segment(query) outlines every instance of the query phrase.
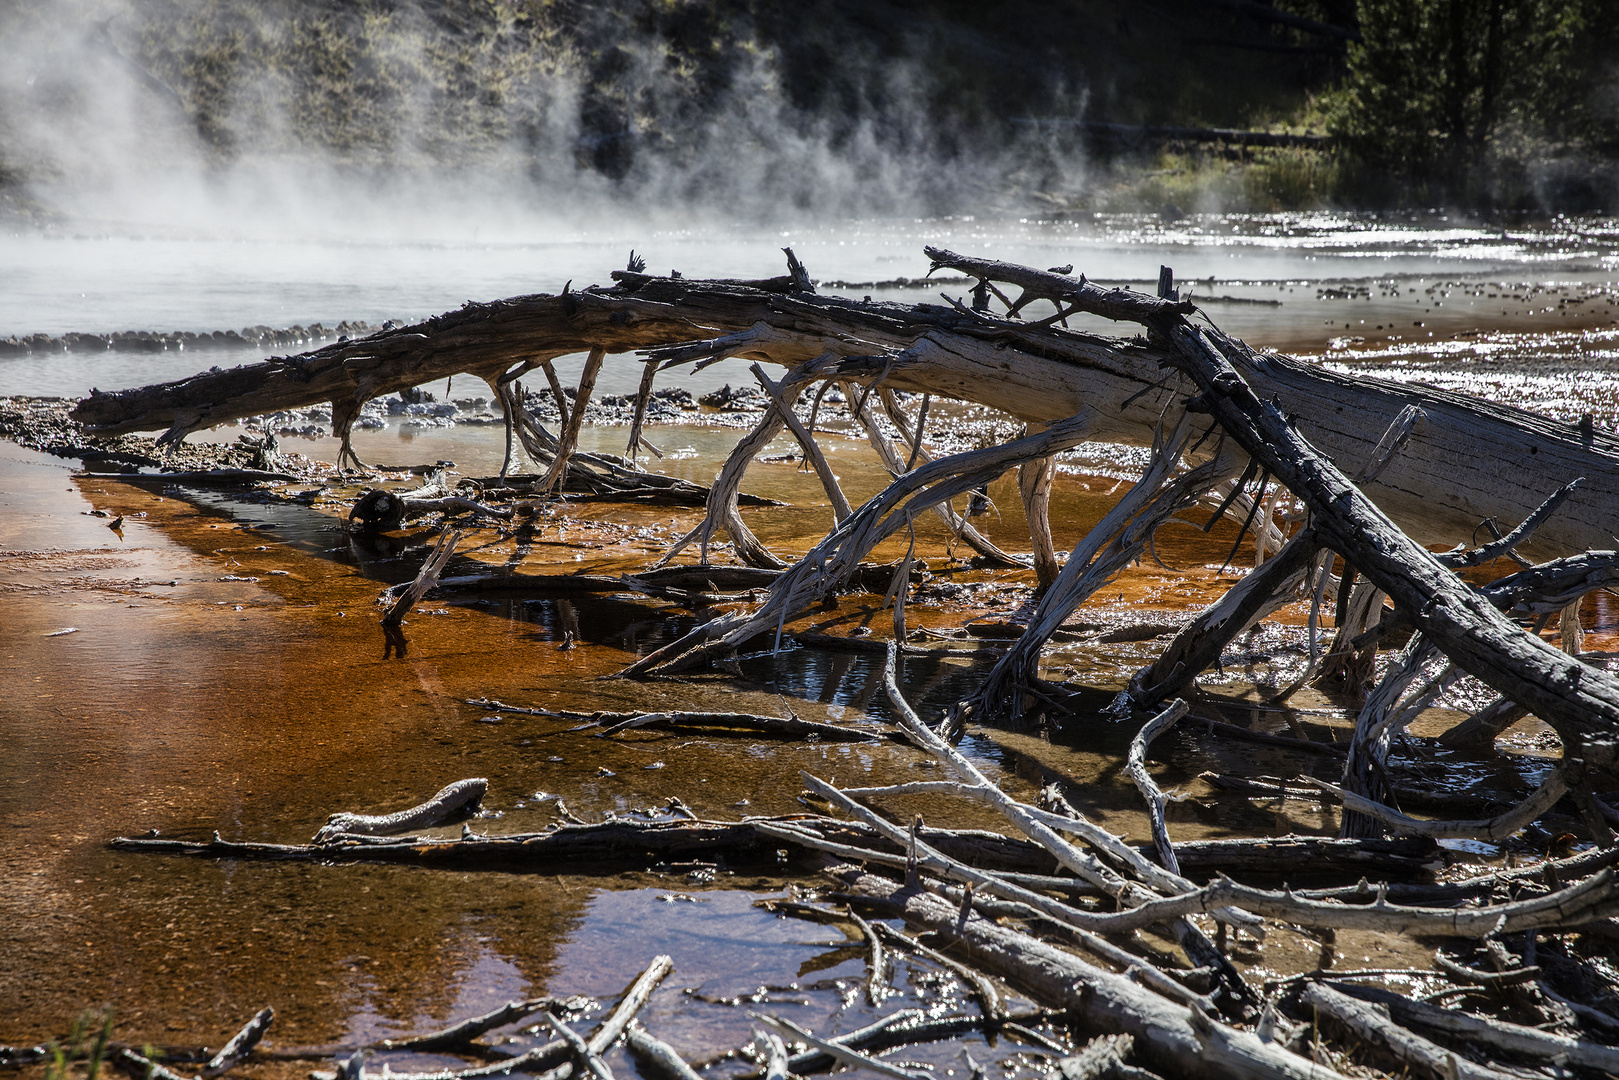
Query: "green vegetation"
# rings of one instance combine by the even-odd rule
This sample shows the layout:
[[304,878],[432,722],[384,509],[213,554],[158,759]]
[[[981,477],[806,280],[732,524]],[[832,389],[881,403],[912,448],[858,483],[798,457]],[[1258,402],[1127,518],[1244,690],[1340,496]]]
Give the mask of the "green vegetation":
[[45,1066],[45,1080],[73,1080],[73,1066],[82,1060],[86,1069],[85,1080],[97,1080],[106,1059],[106,1053],[113,1029],[113,1009],[107,1008],[102,1010],[86,1009],[75,1018],[65,1039],[54,1041],[47,1046],[51,1056]]
[[1619,137],[1619,8],[1608,0],[1360,0],[1356,7],[1363,40],[1349,47],[1347,76],[1319,104],[1329,127],[1340,139],[1350,168],[1349,189],[1373,201],[1451,202],[1477,206],[1604,201],[1600,174],[1611,171]]

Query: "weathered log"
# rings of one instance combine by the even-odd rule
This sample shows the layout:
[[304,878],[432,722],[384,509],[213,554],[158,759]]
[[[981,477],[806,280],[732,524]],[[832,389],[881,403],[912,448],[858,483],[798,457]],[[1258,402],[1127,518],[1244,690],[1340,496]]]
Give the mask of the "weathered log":
[[655,457],[663,458],[662,451],[645,439],[642,433],[647,410],[651,399],[655,376],[660,366],[658,362],[654,360],[645,363],[637,393],[634,416],[626,452],[629,458],[633,461],[638,457],[640,449],[644,447],[653,453]]
[[[994,894],[1022,903],[1060,924],[1092,934],[1123,933],[1197,913],[1217,914],[1232,906],[1296,924],[1327,929],[1357,929],[1396,933],[1479,938],[1508,930],[1553,927],[1570,928],[1605,917],[1619,909],[1613,873],[1607,869],[1565,890],[1533,899],[1485,907],[1460,909],[1391,905],[1378,895],[1371,904],[1342,904],[1244,886],[1223,877],[1206,886],[1181,895],[1141,900],[1127,910],[1107,914],[1076,911],[989,874],[979,873],[919,845],[916,864],[941,877],[983,887]],[[846,858],[866,858],[867,854],[843,844],[802,841]],[[793,829],[779,824],[766,827],[768,832],[785,840],[803,836]]]
[[642,1028],[636,1027],[630,1030],[626,1037],[627,1046],[638,1060],[652,1068],[667,1080],[700,1080],[699,1076],[679,1055],[670,1045],[656,1038]]
[[128,1074],[136,1080],[187,1080],[189,1079],[131,1049],[123,1048],[110,1057],[110,1063]]
[[1314,778],[1304,778],[1310,783],[1340,798],[1344,804],[1347,816],[1352,812],[1388,825],[1398,834],[1444,838],[1467,838],[1495,842],[1505,840],[1550,810],[1569,789],[1563,769],[1559,768],[1531,795],[1515,806],[1491,819],[1476,820],[1429,821],[1414,818],[1353,792]]
[[1349,878],[1359,875],[1373,880],[1430,879],[1443,865],[1441,848],[1429,838],[1345,840],[1325,837],[1291,836],[1178,842],[1175,849],[1183,874],[1201,881],[1219,872],[1240,879],[1249,877],[1279,879],[1295,884],[1332,877]]
[[381,621],[382,627],[397,629],[415,603],[436,585],[443,569],[453,555],[457,545],[464,535],[461,530],[449,529],[440,534],[433,549],[420,568],[417,577],[396,597]]
[[1470,1042],[1538,1061],[1561,1059],[1560,1064],[1585,1067],[1608,1073],[1619,1073],[1619,1048],[1584,1039],[1570,1037],[1495,1019],[1486,1019],[1427,1004],[1381,988],[1348,984],[1330,984],[1337,992],[1386,1007],[1392,1019],[1403,1025],[1420,1027],[1464,1038]]
[[100,472],[86,471],[73,474],[80,479],[115,480],[120,482],[213,485],[235,486],[262,483],[307,482],[308,478],[285,473],[252,469],[221,468],[208,470],[180,470],[164,472]]
[[476,1038],[489,1031],[510,1024],[556,1005],[556,999],[547,997],[510,1002],[491,1012],[463,1020],[438,1031],[400,1039],[384,1040],[380,1047],[390,1050],[409,1050],[424,1052],[465,1048]]
[[1190,709],[1184,700],[1177,699],[1171,706],[1145,724],[1132,740],[1126,764],[1127,773],[1147,803],[1150,826],[1159,860],[1167,870],[1176,875],[1181,873],[1173,844],[1168,834],[1165,818],[1166,799],[1146,769],[1145,760],[1147,747],[1155,737],[1172,727]]
[[[1029,422],[1055,421],[1087,407],[1097,410],[1096,438],[1148,446],[1163,405],[1191,387],[1163,377],[1164,347],[1013,323],[994,323],[946,309],[777,293],[742,285],[621,275],[619,286],[555,296],[537,295],[468,306],[435,319],[308,353],[139,389],[94,394],[78,405],[74,418],[106,433],[169,428],[178,434],[282,409],[383,396],[462,372],[495,378],[516,362],[603,347],[613,353],[747,330],[763,323],[803,342],[772,341],[740,354],[787,365],[821,354],[828,341],[857,342],[852,352],[901,349],[886,385],[990,405]],[[1426,413],[1426,428],[1367,490],[1374,501],[1419,542],[1456,544],[1469,538],[1482,518],[1521,522],[1565,479],[1583,475],[1587,481],[1524,548],[1537,558],[1565,555],[1611,543],[1609,524],[1619,500],[1619,439],[1457,394],[1348,376],[1267,354],[1237,361],[1259,397],[1273,400],[1339,469],[1358,472],[1394,416],[1412,404]]]
[[[606,353],[604,348],[597,346],[590,350],[580,378],[576,396],[571,405],[560,434],[558,449],[539,485],[541,494],[546,494],[565,481],[569,461],[576,448],[586,409]],[[564,396],[557,393],[559,409]]]
[[1206,716],[1195,714],[1190,718],[1191,722],[1202,726],[1208,733],[1237,740],[1295,750],[1317,756],[1344,758],[1348,752],[1339,746],[1292,736],[1280,736],[1251,730]]
[[[215,834],[211,840],[200,842],[120,836],[108,842],[114,849],[155,854],[263,861],[381,862],[457,868],[529,870],[569,867],[573,873],[586,866],[610,873],[626,867],[646,867],[650,862],[719,856],[735,861],[773,861],[781,841],[764,830],[774,819],[749,819],[737,822],[692,820],[641,822],[617,820],[594,824],[565,824],[544,832],[438,840],[407,837],[379,840],[356,834],[342,834],[327,843],[287,844],[227,841]],[[992,870],[1050,872],[1055,864],[1049,854],[1030,842],[983,830],[953,830],[925,827],[917,834],[926,843],[968,864]],[[877,832],[858,823],[824,818],[787,818],[801,836],[826,837],[903,854],[905,845],[888,843]]]
[[838,742],[868,742],[881,738],[878,733],[809,721],[796,717],[777,717],[754,714],[691,712],[652,712],[630,716],[612,723],[600,733],[600,737],[607,737],[622,731],[647,727],[686,729],[723,728],[742,731],[757,735],[804,739],[822,739]]
[[204,1065],[199,1075],[205,1078],[217,1077],[230,1070],[246,1058],[262,1039],[275,1017],[275,1011],[271,1006],[261,1010]]
[[1061,570],[1049,522],[1049,509],[1051,485],[1056,473],[1055,460],[1048,458],[1038,462],[1029,462],[1018,467],[1019,489],[1030,530],[1034,565],[1040,590],[1048,589]]
[[1301,993],[1301,1004],[1316,1010],[1347,1028],[1363,1041],[1384,1048],[1410,1067],[1415,1066],[1429,1080],[1517,1080],[1512,1073],[1478,1065],[1392,1022],[1386,1008],[1359,1001],[1336,989],[1317,983],[1308,983]]
[[[715,603],[713,588],[750,591],[768,588],[782,572],[761,568],[715,565],[711,566],[671,566],[615,577],[587,574],[528,574],[491,567],[488,573],[441,577],[433,588],[445,592],[508,592],[554,596],[572,596],[629,593],[657,596],[682,602]],[[845,591],[882,594],[892,587],[896,566],[864,563],[847,579]],[[380,594],[378,604],[391,605],[411,583],[394,584]],[[921,571],[912,569],[911,580],[921,580]]]
[[776,1029],[778,1033],[804,1043],[813,1049],[836,1059],[843,1064],[900,1080],[931,1080],[931,1074],[917,1070],[904,1069],[855,1050],[846,1045],[818,1037],[791,1021],[754,1011],[748,1011],[750,1017]]
[[582,1067],[598,1080],[614,1080],[613,1074],[600,1056],[599,1052],[561,1020],[549,1013],[543,1013],[541,1020],[555,1032],[567,1046],[576,1066]]
[[851,910],[847,917],[857,927],[868,946],[868,969],[866,983],[868,1004],[880,1008],[888,994],[888,976],[886,952],[878,935],[872,925]]
[[[788,1055],[783,1041],[775,1032],[761,1032],[755,1031],[755,1045],[763,1048],[766,1064],[764,1070],[765,1080],[789,1080],[791,1075]],[[835,1063],[836,1059],[828,1055],[818,1055],[830,1063]],[[799,1073],[807,1071],[800,1067]]]
[[[516,1073],[538,1073],[552,1080],[566,1080],[575,1073],[570,1058],[576,1054],[578,1044],[559,1038],[502,1061],[469,1068],[421,1073],[391,1072],[391,1076],[403,1080],[476,1080],[493,1077],[506,1077]],[[586,1055],[599,1057],[621,1037],[663,979],[673,970],[673,962],[668,955],[658,955],[641,973],[608,1015],[584,1043]],[[349,1080],[345,1077],[315,1073],[311,1080]],[[548,1013],[544,1013],[546,1021],[555,1019]]]
[[1336,632],[1316,676],[1317,685],[1341,681],[1352,694],[1359,695],[1366,684],[1370,682],[1379,640],[1385,627],[1380,618],[1387,595],[1369,581],[1361,580],[1356,582],[1343,603],[1344,613],[1338,620]]
[[1504,612],[1519,615],[1547,615],[1561,611],[1590,591],[1619,587],[1619,550],[1594,550],[1532,566],[1484,586],[1479,592]]
[[[857,1050],[876,1052],[911,1045],[950,1038],[983,1031],[990,1022],[982,1016],[950,1016],[929,1020],[922,1009],[904,1009],[886,1016],[863,1028],[844,1034],[828,1037],[828,1041]],[[784,1062],[783,1074],[806,1075],[813,1072],[826,1072],[837,1066],[837,1058],[812,1049],[794,1055]],[[1021,1016],[1032,1022],[1041,1014]],[[771,1073],[767,1070],[765,1080],[770,1080]]]
[[[441,1070],[429,1073],[390,1073],[399,1080],[477,1080],[490,1077],[504,1077],[519,1072],[539,1073],[551,1080],[567,1080],[574,1072],[570,1058],[577,1053],[578,1043],[559,1038],[505,1060],[486,1065],[456,1070]],[[663,979],[673,970],[673,962],[668,955],[658,955],[641,973],[608,1015],[584,1043],[585,1057],[600,1056],[621,1037]],[[350,1080],[346,1077],[315,1073],[312,1080]],[[555,1019],[547,1012],[544,1018],[549,1021]]]

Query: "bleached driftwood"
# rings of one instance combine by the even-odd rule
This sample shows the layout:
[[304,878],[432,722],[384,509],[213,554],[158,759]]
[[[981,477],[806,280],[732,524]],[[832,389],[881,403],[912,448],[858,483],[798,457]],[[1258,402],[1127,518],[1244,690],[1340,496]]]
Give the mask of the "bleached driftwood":
[[340,835],[390,836],[439,824],[456,816],[475,809],[487,791],[488,781],[482,777],[457,781],[448,785],[424,802],[414,807],[388,815],[364,815],[348,813],[334,813],[315,836],[316,844]]

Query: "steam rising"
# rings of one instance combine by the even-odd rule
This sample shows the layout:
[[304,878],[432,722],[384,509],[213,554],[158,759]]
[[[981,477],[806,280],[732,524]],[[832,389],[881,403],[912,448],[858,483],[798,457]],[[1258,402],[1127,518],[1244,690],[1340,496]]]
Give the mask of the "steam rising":
[[110,0],[25,0],[0,19],[0,50],[16,61],[0,67],[0,154],[13,212],[83,228],[151,233],[445,239],[576,234],[622,225],[627,216],[652,227],[677,228],[718,220],[770,222],[991,210],[1013,193],[1079,185],[1084,171],[1073,149],[958,104],[970,91],[948,85],[915,55],[876,55],[870,46],[850,45],[817,69],[815,48],[789,56],[744,21],[726,22],[703,5],[637,5],[480,7],[428,0],[387,7],[269,0],[223,4],[178,0],[138,7]]

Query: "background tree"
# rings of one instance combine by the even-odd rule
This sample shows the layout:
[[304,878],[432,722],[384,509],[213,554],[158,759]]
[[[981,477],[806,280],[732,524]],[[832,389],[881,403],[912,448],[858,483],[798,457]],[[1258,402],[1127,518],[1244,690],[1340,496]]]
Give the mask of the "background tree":
[[1502,191],[1502,181],[1547,157],[1610,152],[1614,147],[1619,100],[1613,92],[1619,41],[1619,12],[1609,0],[1359,0],[1357,16],[1362,38],[1349,46],[1347,76],[1328,101],[1331,126],[1360,166],[1382,172],[1420,196],[1486,203]]

